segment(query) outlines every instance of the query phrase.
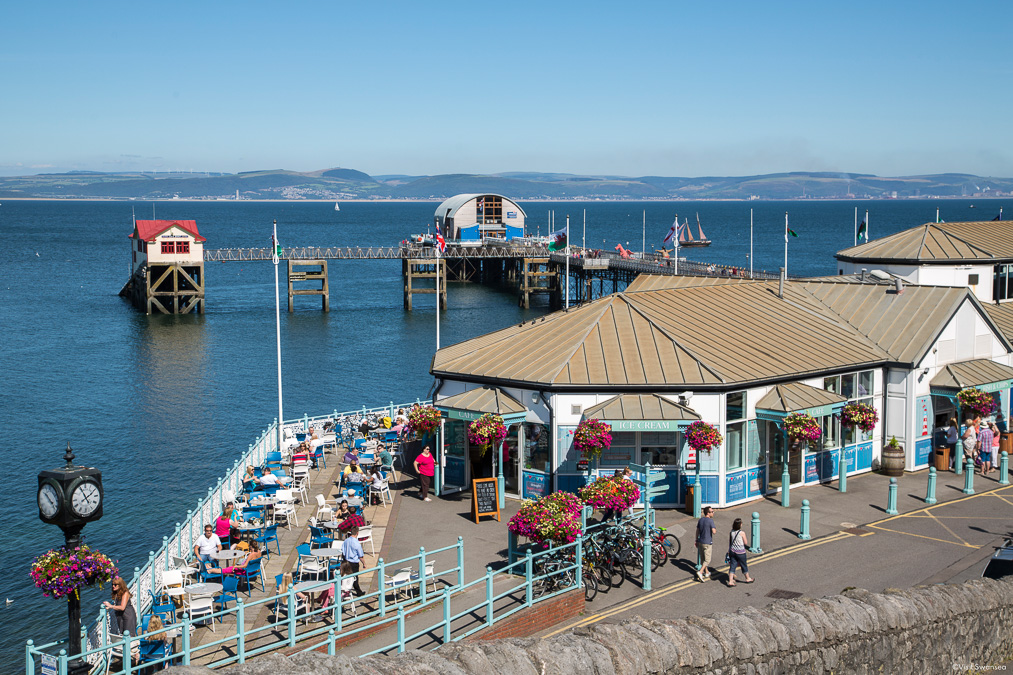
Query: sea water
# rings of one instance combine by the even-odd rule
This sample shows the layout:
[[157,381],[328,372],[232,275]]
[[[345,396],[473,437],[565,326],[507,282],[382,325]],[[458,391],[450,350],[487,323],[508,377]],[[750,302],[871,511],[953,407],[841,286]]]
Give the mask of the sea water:
[[[2,438],[3,515],[0,519],[0,599],[13,601],[0,604],[0,673],[23,671],[25,639],[46,642],[66,636],[66,603],[42,596],[27,574],[33,557],[63,542],[60,529],[39,522],[35,496],[38,471],[58,467],[69,441],[80,463],[103,470],[105,516],[84,528],[86,542],[114,558],[127,581],[194,505],[277,415],[274,272],[270,262],[206,263],[206,313],[202,316],[144,316],[116,295],[129,275],[131,218],[194,219],[210,248],[269,246],[273,220],[283,246],[390,246],[428,227],[437,203],[343,203],[336,213],[331,203],[173,202],[46,202],[5,200],[0,207],[0,431]],[[403,311],[400,261],[330,261],[330,313],[321,313],[319,298],[296,298],[296,312],[286,312],[285,271],[282,267],[281,334],[285,418],[427,398],[434,382],[429,373],[435,345],[435,297],[415,296],[413,312]],[[853,244],[855,207],[862,221],[868,208],[873,239],[935,219],[937,206],[945,220],[991,220],[1002,206],[1013,216],[1012,202],[929,201],[877,202],[606,202],[524,203],[529,234],[561,229],[570,215],[570,242],[612,251],[617,243],[635,251],[660,247],[676,213],[695,227],[697,214],[712,246],[681,251],[689,259],[749,268],[751,209],[753,213],[753,258],[755,269],[777,270],[784,262],[784,212],[797,236],[789,241],[788,270],[791,275],[835,275],[834,252]],[[515,291],[452,282],[441,322],[441,344],[448,345],[548,312],[545,297],[536,298],[531,310],[518,309]],[[82,596],[82,616],[90,623],[109,590],[87,589]]]

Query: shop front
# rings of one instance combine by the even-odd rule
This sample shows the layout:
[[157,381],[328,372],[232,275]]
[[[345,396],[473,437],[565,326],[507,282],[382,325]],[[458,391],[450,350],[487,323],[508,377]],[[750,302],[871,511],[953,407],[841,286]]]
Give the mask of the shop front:
[[[993,396],[996,410],[1008,417],[1010,402],[1010,391],[1013,386],[1013,368],[988,359],[977,359],[968,361],[954,363],[943,366],[930,382],[930,397],[924,397],[930,412],[935,409],[937,418],[945,417],[945,413],[949,413],[956,419],[962,434],[966,419],[971,414],[961,410],[957,395],[962,389],[974,388]],[[919,452],[917,448],[914,460],[916,469],[931,462],[931,454]],[[941,436],[936,441],[936,445],[942,445],[946,440]]]

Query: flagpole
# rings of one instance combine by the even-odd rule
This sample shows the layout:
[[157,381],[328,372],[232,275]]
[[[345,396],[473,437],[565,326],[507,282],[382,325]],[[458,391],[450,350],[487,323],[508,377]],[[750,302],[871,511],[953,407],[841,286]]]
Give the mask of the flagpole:
[[643,221],[642,244],[642,259],[646,259],[646,208],[643,212]]
[[570,287],[569,266],[570,262],[569,260],[570,256],[569,233],[569,214],[566,217],[566,235],[567,241],[565,250],[566,260],[566,269],[565,273],[566,277],[565,290],[565,309],[569,308]]
[[869,234],[870,230],[869,217],[869,212],[867,209],[865,220],[865,232],[864,237],[866,243],[870,241],[870,237]]
[[436,312],[436,350],[440,350],[440,311],[441,307],[440,286],[440,248],[438,244],[434,249],[436,260],[436,299],[437,303]]
[[674,247],[675,255],[675,274],[678,275],[679,273],[679,249],[678,214],[676,214],[675,221]]
[[272,261],[274,265],[276,312],[276,340],[277,362],[278,392],[278,421],[277,432],[278,452],[282,449],[283,406],[282,383],[282,373],[280,327],[280,303],[279,280],[279,247],[276,231],[278,221],[274,220],[272,243]]
[[854,218],[854,246],[857,246],[858,227],[857,214],[857,207],[855,207]]
[[586,249],[586,207],[583,211],[583,222],[582,243],[582,249]]
[[753,277],[753,210],[751,207],[750,214],[750,252],[749,256],[750,262],[750,279],[754,278]]
[[787,278],[788,262],[788,212],[786,212],[785,217],[784,245],[784,260],[785,278]]

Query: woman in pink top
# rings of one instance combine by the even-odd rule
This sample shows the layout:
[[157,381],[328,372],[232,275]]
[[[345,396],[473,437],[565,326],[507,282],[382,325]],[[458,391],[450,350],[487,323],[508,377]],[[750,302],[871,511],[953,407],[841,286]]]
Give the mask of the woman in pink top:
[[423,449],[422,453],[414,460],[414,467],[419,476],[421,485],[420,492],[420,497],[423,501],[430,502],[431,500],[428,496],[430,482],[435,472],[435,459],[431,453],[430,446],[426,445]]

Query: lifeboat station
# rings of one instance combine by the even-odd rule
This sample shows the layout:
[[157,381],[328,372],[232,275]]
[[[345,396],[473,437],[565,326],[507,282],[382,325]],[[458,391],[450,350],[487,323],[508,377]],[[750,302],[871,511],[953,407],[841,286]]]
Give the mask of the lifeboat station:
[[[702,503],[724,507],[781,491],[786,475],[790,487],[837,480],[841,452],[848,475],[871,471],[882,462],[884,445],[894,438],[903,449],[903,469],[912,471],[929,466],[940,437],[934,432],[952,417],[961,418],[955,394],[970,386],[991,394],[1007,417],[1013,373],[1007,282],[1013,259],[1013,229],[1005,223],[929,224],[838,253],[840,275],[820,279],[767,281],[676,276],[641,276],[621,292],[444,348],[435,353],[431,371],[437,380],[433,404],[444,412],[438,487],[443,493],[467,489],[474,478],[498,477],[502,497],[535,498],[556,490],[575,491],[590,478],[638,463],[664,470],[668,491],[652,503],[659,508],[685,505],[699,466]],[[612,424],[612,446],[588,466],[571,443],[579,422],[594,417]],[[468,445],[467,422],[489,411],[502,415],[510,433],[500,452],[483,452]],[[697,419],[715,426],[723,436],[723,445],[696,460],[684,438],[684,430]],[[815,416],[823,433],[818,441],[789,443],[780,423],[792,411]],[[850,402],[875,407],[879,420],[872,431],[841,427],[840,412]],[[968,234],[1005,242],[1006,250],[990,250]],[[998,295],[981,296],[984,289],[997,289]]]

